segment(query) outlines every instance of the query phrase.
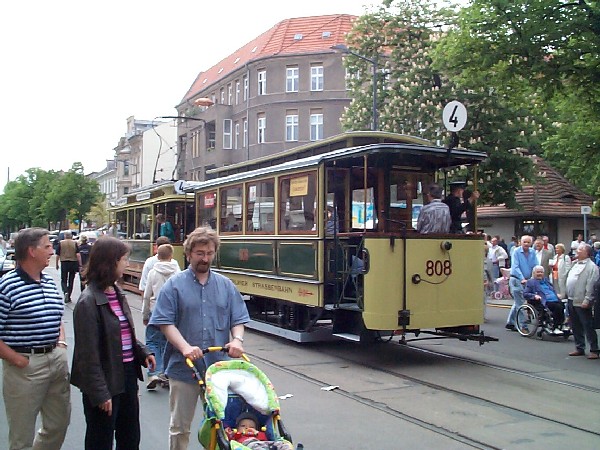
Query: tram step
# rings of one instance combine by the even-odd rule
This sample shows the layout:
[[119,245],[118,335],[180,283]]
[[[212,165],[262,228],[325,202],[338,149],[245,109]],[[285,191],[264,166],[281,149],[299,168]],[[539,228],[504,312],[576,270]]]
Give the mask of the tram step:
[[332,310],[341,309],[351,311],[361,311],[363,310],[359,307],[357,303],[341,303],[337,304],[325,304],[324,309],[328,310]]
[[356,342],[360,342],[360,336],[355,334],[347,333],[333,333],[333,336],[338,337],[343,339],[352,341]]

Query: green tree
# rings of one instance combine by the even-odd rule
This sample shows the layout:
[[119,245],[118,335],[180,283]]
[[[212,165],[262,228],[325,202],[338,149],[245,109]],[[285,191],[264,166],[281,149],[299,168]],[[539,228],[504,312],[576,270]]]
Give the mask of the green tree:
[[[540,141],[544,156],[572,182],[592,195],[600,193],[600,180],[598,150],[600,143],[600,22],[600,2],[589,0],[475,0],[461,11],[455,26],[450,28],[447,36],[437,47],[438,61],[444,69],[463,84],[492,87],[513,104],[529,105],[539,122],[543,122],[545,133]],[[528,95],[536,99],[532,102],[528,101]]]
[[86,178],[83,172],[83,167],[81,163],[76,162],[67,173],[56,182],[48,193],[43,208],[47,214],[54,212],[61,220],[68,219],[77,223],[81,229],[81,224],[94,205],[98,203],[102,198],[97,181]]
[[[452,10],[440,10],[428,1],[424,0],[418,3],[405,1],[386,2],[388,6],[359,18],[347,39],[349,47],[355,52],[371,59],[380,58],[386,79],[378,86],[380,119],[380,129],[424,137],[432,142],[443,143],[449,140],[449,134],[442,125],[442,111],[445,105],[453,99],[464,103],[469,113],[468,125],[460,133],[460,144],[471,149],[487,152],[489,156],[479,169],[477,182],[484,201],[495,204],[504,203],[511,207],[517,206],[514,195],[522,186],[522,182],[532,177],[532,163],[520,155],[519,149],[539,148],[540,122],[530,119],[531,112],[511,101],[501,91],[463,83],[437,68],[435,48],[444,36],[436,24],[449,23],[453,17]],[[353,100],[342,119],[345,129],[368,128],[371,118],[371,90],[364,87],[372,81],[369,63],[349,54],[346,60]]]

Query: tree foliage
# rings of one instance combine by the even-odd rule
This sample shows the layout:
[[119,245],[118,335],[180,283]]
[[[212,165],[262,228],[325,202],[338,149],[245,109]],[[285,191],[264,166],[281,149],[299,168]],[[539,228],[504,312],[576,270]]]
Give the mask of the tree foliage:
[[532,114],[545,124],[541,146],[544,156],[572,182],[591,194],[600,194],[600,175],[598,151],[600,144],[600,34],[600,1],[586,0],[473,0],[469,6],[461,11],[455,26],[451,27],[446,37],[437,48],[444,69],[462,83],[477,86],[492,86],[514,104],[529,105],[524,92],[531,92],[535,97]]
[[65,173],[60,173],[53,171],[45,171],[39,168],[28,169],[25,174],[20,176],[14,181],[7,183],[3,195],[0,195],[0,226],[5,230],[16,230],[26,227],[37,226],[51,228],[51,224],[61,222],[67,219],[82,222],[95,204],[103,199],[99,189],[98,183],[85,177],[81,163],[74,163],[71,169]]
[[[434,25],[450,22],[454,16],[451,10],[440,10],[426,0],[419,2],[397,1],[359,18],[347,39],[348,45],[354,52],[373,60],[380,58],[383,62],[379,65],[386,77],[378,86],[380,129],[390,131],[421,136],[433,142],[442,143],[450,138],[442,123],[443,107],[452,100],[458,100],[465,104],[469,113],[468,125],[460,133],[461,144],[471,149],[487,152],[489,156],[482,165],[476,181],[484,201],[495,204],[505,203],[510,207],[517,207],[514,195],[522,186],[522,182],[532,177],[532,163],[520,155],[519,149],[540,148],[539,136],[544,129],[539,122],[531,118],[531,111],[520,102],[515,102],[501,90],[468,83],[441,70],[436,61],[438,56],[434,49],[444,37],[443,31]],[[345,129],[368,128],[372,114],[370,88],[372,79],[370,63],[349,54],[346,60],[353,100],[342,119]],[[535,104],[536,100],[532,92],[524,90],[523,95],[528,94],[528,105]]]

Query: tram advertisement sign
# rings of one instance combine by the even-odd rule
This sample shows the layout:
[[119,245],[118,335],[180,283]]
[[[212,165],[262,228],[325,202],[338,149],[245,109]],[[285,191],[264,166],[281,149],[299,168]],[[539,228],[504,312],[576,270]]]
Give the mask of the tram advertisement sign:
[[299,196],[303,196],[307,195],[308,191],[308,176],[304,176],[291,179],[290,193],[290,197]]
[[215,194],[213,193],[209,193],[204,196],[204,207],[214,207],[215,203]]

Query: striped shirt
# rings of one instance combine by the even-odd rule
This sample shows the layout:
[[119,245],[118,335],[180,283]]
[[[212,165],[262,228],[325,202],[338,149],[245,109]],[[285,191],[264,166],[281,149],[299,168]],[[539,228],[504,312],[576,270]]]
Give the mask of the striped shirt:
[[110,308],[117,317],[119,319],[121,331],[121,335],[123,362],[130,362],[134,360],[133,345],[133,336],[131,327],[127,319],[122,310],[121,306],[116,293],[114,290],[104,292],[107,296]]
[[40,282],[35,281],[22,269],[17,269],[9,272],[0,279],[0,340],[12,347],[34,347],[55,344],[58,340],[64,307],[63,299],[51,277],[42,272]]
[[450,231],[451,219],[449,207],[439,199],[434,199],[429,203],[422,207],[418,218],[417,227],[417,231],[424,234],[433,233],[447,233]]

